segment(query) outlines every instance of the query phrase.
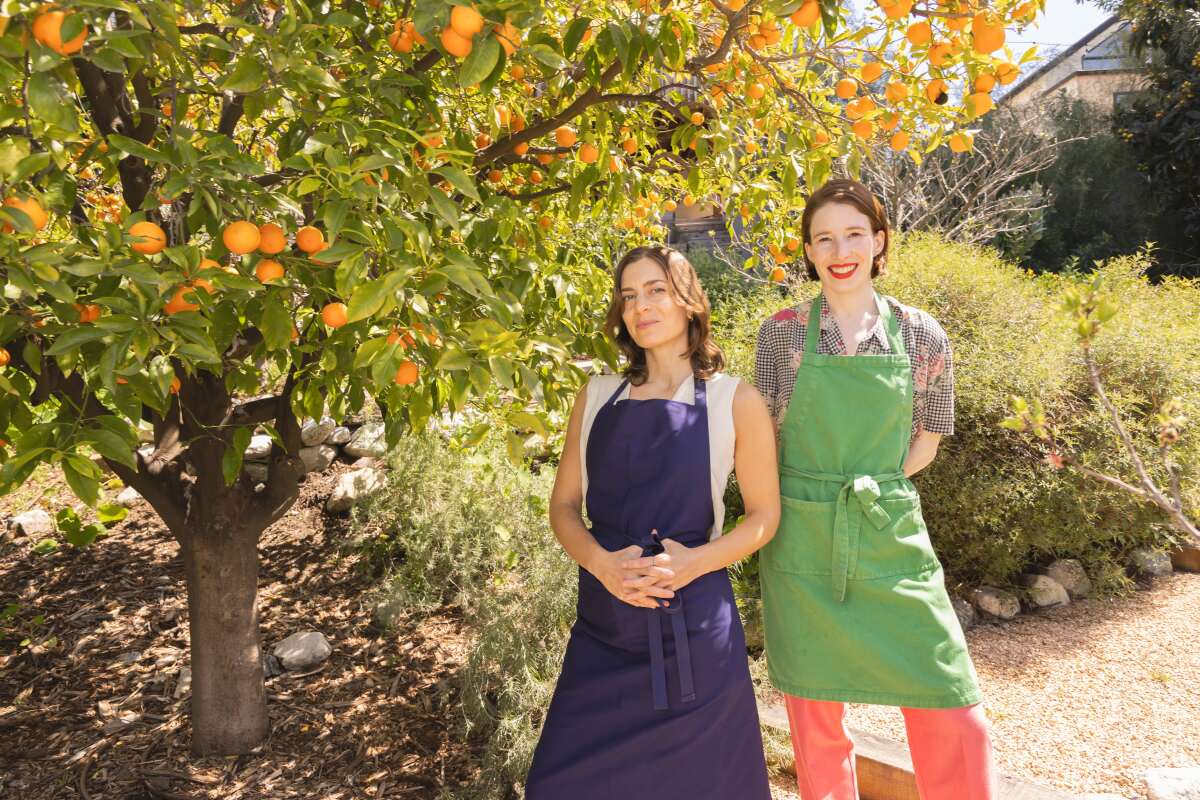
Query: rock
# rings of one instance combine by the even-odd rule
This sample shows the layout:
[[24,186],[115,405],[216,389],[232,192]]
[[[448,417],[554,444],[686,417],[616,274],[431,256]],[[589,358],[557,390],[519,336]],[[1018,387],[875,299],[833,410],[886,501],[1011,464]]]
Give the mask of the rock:
[[328,417],[324,417],[319,421],[308,419],[301,428],[301,441],[303,446],[314,447],[323,443],[327,440],[337,426],[334,420]]
[[260,462],[244,462],[242,466],[251,479],[257,483],[266,483],[268,476],[269,468],[267,464]]
[[190,693],[191,675],[191,670],[187,667],[181,667],[179,671],[176,687],[173,694],[175,699],[179,699]]
[[131,711],[127,711],[119,714],[102,725],[102,731],[106,734],[112,734],[119,733],[142,721],[142,714]]
[[292,671],[305,671],[311,669],[324,661],[331,655],[332,649],[324,636],[316,631],[304,631],[292,635],[276,645],[272,654],[278,658],[285,669]]
[[1174,569],[1192,572],[1200,572],[1200,546],[1192,544],[1183,544],[1172,550],[1170,554],[1171,561]]
[[24,536],[31,537],[52,535],[56,528],[53,518],[45,511],[41,509],[33,509],[10,518],[9,529],[17,536]]
[[1020,611],[1019,599],[1010,593],[992,586],[984,586],[975,590],[972,595],[972,602],[979,610],[994,617],[1007,620],[1015,617]]
[[271,452],[272,440],[270,436],[265,434],[252,435],[249,445],[244,454],[244,461],[259,461],[266,460],[269,456]]
[[338,450],[334,447],[322,444],[317,446],[300,448],[299,455],[305,466],[307,472],[318,472],[326,470],[338,456]]
[[155,668],[163,668],[175,664],[178,660],[180,656],[180,651],[176,650],[172,650],[162,654],[155,659]]
[[263,653],[262,658],[264,679],[268,679],[283,674],[285,670],[279,659],[275,655],[268,653]]
[[1144,776],[1150,800],[1200,800],[1200,767],[1184,767],[1182,768],[1157,768],[1148,770]]
[[336,445],[343,445],[349,442],[353,434],[351,430],[344,426],[336,426],[326,441],[327,444]]
[[375,468],[364,468],[347,472],[340,476],[326,505],[327,510],[331,512],[340,512],[347,511],[362,499],[383,488],[385,481],[383,473]]
[[383,422],[370,422],[357,429],[350,440],[344,447],[346,454],[352,457],[372,456],[379,457],[386,455],[385,428]]
[[1135,573],[1147,577],[1161,577],[1171,574],[1173,570],[1171,559],[1166,553],[1148,548],[1136,548],[1130,556],[1130,564]]
[[400,598],[394,596],[383,600],[376,604],[372,613],[373,626],[382,631],[389,630],[405,612],[406,606]]
[[1081,563],[1074,559],[1061,559],[1049,564],[1044,573],[1064,587],[1071,599],[1079,599],[1088,595],[1091,590],[1091,583]]
[[1030,601],[1037,607],[1045,608],[1070,604],[1070,598],[1068,593],[1061,583],[1046,575],[1023,575],[1021,584],[1028,589]]
[[381,459],[370,456],[366,456],[356,459],[351,466],[357,469],[368,468],[377,468],[382,466]]
[[951,597],[951,604],[963,631],[969,630],[975,625],[977,620],[975,609],[969,602],[958,597]]
[[125,487],[117,496],[115,501],[117,504],[126,508],[131,508],[143,499],[138,491],[131,487]]

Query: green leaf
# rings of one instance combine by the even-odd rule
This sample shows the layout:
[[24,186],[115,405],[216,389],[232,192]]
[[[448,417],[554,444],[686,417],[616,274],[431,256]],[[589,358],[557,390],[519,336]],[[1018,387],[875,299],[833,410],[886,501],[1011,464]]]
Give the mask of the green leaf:
[[387,298],[392,295],[405,278],[405,272],[393,271],[378,279],[366,281],[358,286],[354,291],[348,305],[348,322],[355,322],[373,316],[382,308]]
[[0,177],[9,180],[16,170],[20,162],[30,154],[30,143],[26,138],[10,137],[0,140]]
[[461,87],[475,86],[483,81],[492,72],[500,58],[501,47],[494,37],[488,37],[480,44],[474,46],[462,65],[459,72],[459,83]]
[[69,100],[61,82],[50,72],[35,72],[29,80],[27,89],[30,111],[39,118],[59,128],[71,131],[76,130],[74,104]]
[[569,67],[569,62],[549,46],[545,44],[539,43],[531,46],[527,49],[533,56],[537,60],[543,64],[556,70],[561,70]]
[[353,364],[353,369],[357,371],[371,365],[379,356],[387,345],[386,337],[376,337],[362,342],[358,347]]
[[241,470],[245,451],[251,440],[251,429],[247,426],[242,426],[235,431],[231,440],[222,456],[222,470],[226,485],[231,486],[236,480]]
[[568,56],[573,55],[581,40],[585,32],[590,25],[592,20],[586,17],[578,17],[569,25],[566,33],[563,39],[563,47],[564,53]]
[[65,457],[61,463],[64,476],[72,491],[84,502],[89,506],[94,506],[97,502],[99,490],[99,481],[94,475],[95,465],[87,459],[79,455],[71,454]]
[[89,443],[96,451],[109,460],[125,465],[131,469],[136,470],[137,466],[134,450],[130,443],[114,432],[104,428],[95,428],[87,430],[81,434],[81,440]]
[[435,365],[436,369],[447,371],[470,369],[472,362],[471,357],[456,346],[451,345],[445,349]]
[[126,153],[150,162],[169,164],[170,160],[158,151],[134,139],[113,133],[108,135],[107,139],[110,145]]
[[267,75],[265,70],[257,57],[251,53],[240,57],[232,72],[220,84],[221,89],[244,94],[256,91],[265,83]]
[[106,329],[90,325],[82,325],[70,329],[56,338],[52,345],[46,351],[47,355],[56,356],[77,350],[85,343],[101,338],[109,333]]
[[116,503],[107,502],[99,504],[96,510],[98,518],[103,525],[110,526],[119,523],[127,517],[128,513],[128,509]]
[[279,350],[287,347],[291,341],[292,321],[290,314],[284,304],[282,294],[277,291],[272,291],[265,300],[261,320],[264,339],[268,350]]
[[464,171],[457,167],[447,165],[439,168],[435,172],[445,177],[458,191],[476,201],[477,203],[481,201],[476,184]]

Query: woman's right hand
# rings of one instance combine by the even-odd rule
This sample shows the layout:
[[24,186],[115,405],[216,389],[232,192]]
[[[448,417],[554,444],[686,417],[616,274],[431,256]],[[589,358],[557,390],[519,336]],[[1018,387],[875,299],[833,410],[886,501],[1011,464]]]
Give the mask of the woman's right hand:
[[668,600],[674,596],[674,592],[658,584],[658,582],[673,577],[674,573],[668,568],[656,566],[637,569],[624,568],[623,563],[642,557],[642,548],[635,544],[617,551],[604,551],[594,561],[589,570],[615,598],[634,606],[653,609],[660,605],[658,598]]

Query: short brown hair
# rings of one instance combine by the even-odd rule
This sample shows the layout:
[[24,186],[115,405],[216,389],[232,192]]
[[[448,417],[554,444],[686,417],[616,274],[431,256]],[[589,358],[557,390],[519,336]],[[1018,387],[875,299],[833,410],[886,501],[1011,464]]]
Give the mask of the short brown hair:
[[682,253],[666,246],[643,246],[632,249],[621,258],[614,270],[613,298],[607,314],[605,333],[610,336],[627,359],[628,363],[623,372],[633,385],[641,385],[648,379],[648,370],[645,350],[636,344],[624,323],[623,316],[624,303],[621,293],[621,283],[624,271],[630,264],[643,259],[654,261],[664,270],[672,295],[684,305],[691,314],[688,324],[688,343],[686,353],[690,358],[695,379],[707,380],[724,366],[723,354],[712,338],[710,318],[711,307],[694,267]]
[[[873,192],[861,182],[850,179],[833,179],[820,186],[807,200],[801,222],[803,243],[811,244],[811,228],[812,218],[821,207],[831,203],[845,203],[858,209],[869,219],[873,235],[881,230],[884,234],[884,243],[880,253],[874,257],[871,274],[872,279],[886,274],[887,255],[889,244],[889,229],[887,217],[882,204]],[[819,280],[815,266],[804,252],[807,275],[812,280]]]

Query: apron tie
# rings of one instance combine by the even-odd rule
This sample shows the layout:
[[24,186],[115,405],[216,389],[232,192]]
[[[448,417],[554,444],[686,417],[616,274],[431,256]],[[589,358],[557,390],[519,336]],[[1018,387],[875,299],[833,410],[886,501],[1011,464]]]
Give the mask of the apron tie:
[[[841,484],[836,503],[832,563],[832,573],[834,596],[839,603],[845,601],[848,579],[856,564],[861,528],[861,517],[864,516],[880,531],[889,524],[890,518],[887,513],[877,502],[881,494],[879,484],[907,478],[903,471],[875,476],[866,475],[848,476],[829,473],[810,472],[780,464],[781,471],[787,475]],[[855,516],[851,525],[851,513]],[[849,503],[852,497],[855,504]]]
[[[666,670],[662,630],[662,619],[664,614],[670,618],[675,647],[682,703],[695,701],[694,684],[686,622],[683,611],[683,598],[681,593],[677,592],[670,600],[658,600],[658,607],[652,610],[647,618],[651,660],[651,678],[654,710],[667,710],[669,706],[666,685]],[[644,549],[644,556],[655,555],[663,551],[658,534],[652,534],[656,544]]]

